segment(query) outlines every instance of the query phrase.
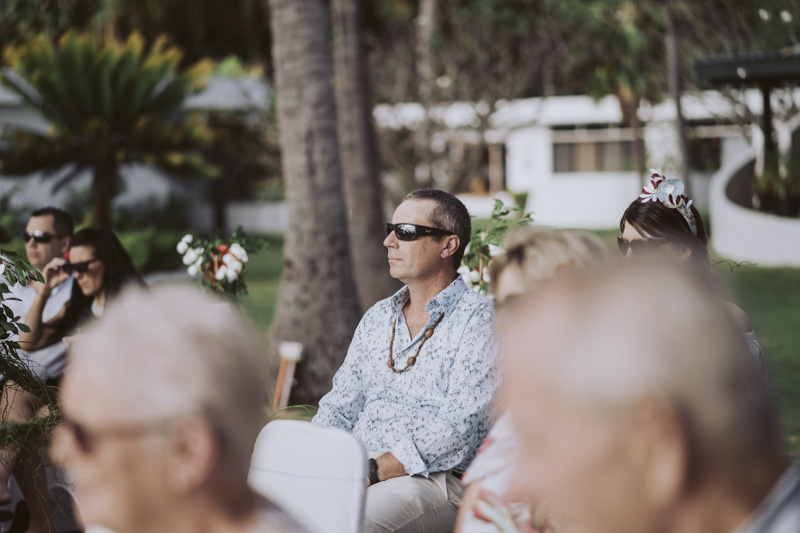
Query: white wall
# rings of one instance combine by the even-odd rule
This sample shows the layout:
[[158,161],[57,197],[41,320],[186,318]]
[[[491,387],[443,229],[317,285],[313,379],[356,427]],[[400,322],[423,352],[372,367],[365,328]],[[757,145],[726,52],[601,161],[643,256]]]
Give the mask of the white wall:
[[[91,174],[88,170],[81,173],[70,185],[57,192],[53,192],[53,186],[60,176],[65,175],[69,172],[63,171],[46,178],[41,172],[20,178],[0,177],[0,196],[14,192],[10,202],[15,206],[38,207],[49,205],[62,206],[75,192],[91,188]],[[146,165],[135,164],[123,166],[120,170],[124,187],[122,191],[114,200],[114,205],[126,205],[153,197],[166,198],[172,193],[184,194],[186,189],[156,169]]]
[[640,180],[635,172],[553,173],[551,132],[549,128],[540,126],[516,130],[510,133],[507,139],[507,182],[509,190],[516,192],[529,191],[526,211],[532,211],[534,220],[538,224],[557,227],[576,227],[594,229],[612,228],[618,226],[620,218],[625,209],[640,192]]
[[[228,231],[232,230],[241,225],[246,231],[259,234],[283,234],[288,226],[288,207],[285,202],[254,202],[232,202],[228,204],[226,212]],[[193,222],[193,227],[199,230],[210,230],[213,218],[211,206],[205,205],[196,207]]]
[[743,152],[713,176],[710,189],[712,233],[712,245],[719,254],[735,261],[747,261],[762,266],[789,266],[800,267],[800,219],[796,218],[781,217],[745,208],[732,202],[726,195],[726,189],[732,176],[746,164],[751,164],[756,154],[752,149]]

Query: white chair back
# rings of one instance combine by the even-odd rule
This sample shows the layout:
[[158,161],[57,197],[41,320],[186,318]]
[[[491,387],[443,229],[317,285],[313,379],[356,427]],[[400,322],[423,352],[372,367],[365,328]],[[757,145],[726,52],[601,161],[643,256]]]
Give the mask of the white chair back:
[[266,425],[259,434],[253,453],[249,477],[250,486],[283,508],[311,533],[361,533],[366,486],[366,454],[362,444],[351,433],[338,429],[318,427],[308,422],[296,420],[276,420]]

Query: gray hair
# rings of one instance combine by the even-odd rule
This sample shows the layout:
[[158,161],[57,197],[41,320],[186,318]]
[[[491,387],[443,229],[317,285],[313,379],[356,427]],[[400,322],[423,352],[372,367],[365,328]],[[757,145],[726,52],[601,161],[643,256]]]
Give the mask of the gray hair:
[[[407,194],[403,200],[432,200],[436,205],[428,215],[434,227],[448,231],[458,236],[460,241],[459,248],[453,256],[454,266],[457,269],[461,263],[465,250],[469,243],[472,233],[471,220],[469,212],[462,202],[452,194],[436,189],[421,189]],[[442,237],[433,237],[438,240]]]
[[259,336],[247,318],[233,306],[186,286],[160,286],[149,291],[138,288],[128,289],[88,331],[75,342],[71,357],[102,366],[102,371],[115,383],[119,394],[130,399],[131,410],[152,419],[193,415],[202,417],[216,432],[220,445],[220,455],[216,473],[230,482],[245,485],[254,442],[264,422],[263,350]]
[[560,360],[558,375],[576,395],[595,406],[630,404],[638,399],[654,395],[665,399],[677,413],[686,435],[694,477],[738,475],[755,462],[773,461],[782,454],[779,425],[770,392],[757,361],[752,355],[717,290],[685,267],[627,262],[613,268],[579,272],[551,288],[553,298],[572,300],[571,330],[581,332],[568,342]]
[[508,267],[515,267],[523,275],[527,290],[534,288],[537,284],[552,277],[562,268],[566,267],[566,270],[587,268],[603,264],[611,260],[611,252],[597,236],[582,231],[572,230],[568,231],[545,229],[527,225],[523,225],[512,229],[503,241],[504,252],[493,259],[489,264],[489,274],[494,290],[502,272]]

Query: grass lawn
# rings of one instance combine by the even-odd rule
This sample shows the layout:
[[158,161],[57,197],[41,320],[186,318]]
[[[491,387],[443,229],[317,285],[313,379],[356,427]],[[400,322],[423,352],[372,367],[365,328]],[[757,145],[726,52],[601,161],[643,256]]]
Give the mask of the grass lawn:
[[[770,373],[770,380],[779,402],[788,447],[793,455],[800,455],[800,269],[778,269],[743,266],[729,273],[725,264],[715,267],[721,276],[729,283],[739,303],[749,315],[765,351]],[[250,293],[243,301],[243,306],[261,329],[266,343],[269,326],[274,315],[282,263],[282,240],[272,240],[268,249],[254,256],[248,265],[248,284]],[[618,231],[597,232],[610,245],[616,247],[615,241]]]
[[268,248],[251,257],[247,267],[248,273],[247,282],[249,294],[242,299],[243,308],[253,319],[261,331],[265,344],[268,340],[269,328],[275,313],[275,308],[278,296],[278,290],[283,263],[282,246],[283,242],[279,239],[269,239]]

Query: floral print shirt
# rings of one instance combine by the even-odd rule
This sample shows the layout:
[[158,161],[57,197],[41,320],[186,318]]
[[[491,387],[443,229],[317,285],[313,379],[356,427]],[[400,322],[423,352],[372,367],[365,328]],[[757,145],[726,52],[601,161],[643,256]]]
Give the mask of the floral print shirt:
[[[459,275],[451,284],[427,303],[426,309],[431,315],[427,325],[412,339],[402,311],[409,298],[408,288],[404,287],[390,298],[381,301],[368,310],[358,326],[344,362],[333,378],[333,389],[320,401],[318,413],[311,422],[323,426],[336,427],[350,431],[363,442],[368,451],[382,453],[391,452],[404,466],[409,475],[421,475],[453,469],[461,472],[468,466],[494,420],[493,398],[499,382],[499,374],[495,364],[497,347],[493,323],[494,314],[492,301],[468,289]],[[422,348],[414,365],[404,372],[396,373],[387,367],[393,323],[396,319],[393,352],[396,370],[404,368],[408,359],[414,355],[427,330],[443,315],[442,320]]]

